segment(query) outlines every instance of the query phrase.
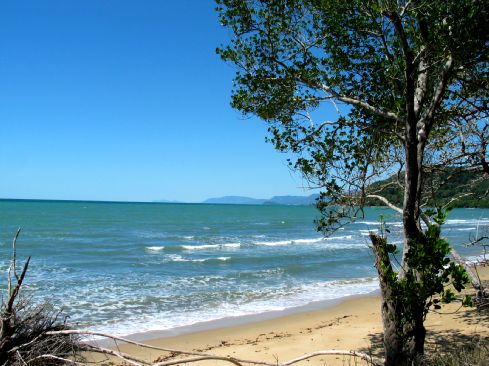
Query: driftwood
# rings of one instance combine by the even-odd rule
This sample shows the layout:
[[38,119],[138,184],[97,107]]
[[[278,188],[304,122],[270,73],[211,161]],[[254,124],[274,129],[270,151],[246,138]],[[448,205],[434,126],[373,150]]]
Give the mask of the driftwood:
[[315,357],[333,355],[339,355],[359,358],[374,366],[380,366],[383,361],[367,354],[350,350],[323,350],[303,355],[299,357],[281,363],[277,361],[275,363],[251,360],[225,356],[219,356],[205,353],[180,350],[162,347],[153,346],[105,333],[89,331],[75,330],[63,330],[59,331],[48,332],[51,335],[87,335],[98,336],[138,346],[143,348],[157,350],[171,353],[175,355],[190,356],[190,357],[156,362],[152,363],[121,352],[89,344],[86,345],[84,350],[114,356],[134,366],[170,366],[179,364],[192,363],[200,361],[209,360],[221,361],[233,364],[237,366],[251,365],[270,366],[289,366]]
[[26,261],[19,275],[17,271],[17,260],[16,245],[20,232],[20,228],[14,237],[12,247],[12,258],[7,274],[7,290],[1,301],[0,314],[0,366],[35,365],[41,365],[40,358],[51,358],[50,365],[58,365],[68,355],[73,358],[73,363],[81,359],[77,349],[78,337],[74,335],[47,335],[47,332],[67,329],[66,323],[58,321],[60,313],[54,312],[47,306],[35,305],[27,298],[22,295],[22,289],[30,261],[30,256]]

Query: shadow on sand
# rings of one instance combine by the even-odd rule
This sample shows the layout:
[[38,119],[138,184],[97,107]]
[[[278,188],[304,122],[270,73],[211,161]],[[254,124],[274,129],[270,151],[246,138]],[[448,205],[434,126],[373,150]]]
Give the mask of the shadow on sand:
[[[481,339],[479,335],[475,334],[465,334],[456,329],[450,329],[442,331],[431,331],[428,327],[425,346],[426,353],[440,352],[444,353],[457,352],[457,350],[473,348]],[[453,316],[461,321],[462,324],[466,324],[476,331],[478,326],[481,329],[489,329],[489,302],[480,307],[468,309],[464,309],[454,315]],[[370,347],[359,350],[375,357],[384,358],[383,341],[383,333],[369,334],[369,339]],[[489,337],[484,338],[488,341]]]

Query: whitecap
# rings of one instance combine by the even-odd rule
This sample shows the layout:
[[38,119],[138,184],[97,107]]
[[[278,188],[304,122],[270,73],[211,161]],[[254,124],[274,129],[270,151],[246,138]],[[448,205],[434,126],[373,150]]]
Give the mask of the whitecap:
[[446,220],[446,224],[449,225],[485,225],[489,224],[489,219],[485,218],[480,218],[482,219],[466,219],[468,220],[462,219],[452,219]]
[[328,241],[335,240],[343,240],[352,239],[352,235],[344,235],[346,236],[340,236],[326,237],[322,240]]
[[377,233],[378,231],[378,229],[371,229],[369,230],[359,230],[359,233],[363,236],[368,236],[372,233]]
[[166,248],[163,246],[148,246],[150,247],[145,247],[145,250],[149,252],[159,252],[164,250]]
[[185,250],[204,250],[220,248],[218,244],[205,244],[203,245],[182,245],[182,248]]
[[229,260],[232,258],[230,257],[225,257],[207,258],[189,259],[181,257],[183,256],[177,255],[169,255],[168,258],[173,262],[185,262],[202,263],[212,261],[220,261],[224,262]]
[[344,240],[351,239],[353,235],[347,235],[343,236],[325,237],[320,238],[300,239],[287,240],[277,241],[258,241],[254,242],[255,245],[272,246],[281,246],[297,244],[311,244],[325,242],[325,241]]
[[219,245],[222,246],[220,247],[231,249],[236,248],[240,248],[241,246],[242,245],[238,242],[239,243],[228,243]]
[[357,224],[372,225],[378,226],[380,223],[380,221],[356,221],[353,223]]
[[[298,239],[292,240],[292,243],[296,243],[300,244],[307,243],[314,243],[321,242],[329,239],[325,238],[316,238],[314,239]],[[330,239],[332,239],[331,237]]]
[[242,245],[239,243],[227,243],[223,244],[214,244],[194,245],[181,245],[182,249],[190,251],[199,250],[221,249],[235,249],[240,247]]
[[187,262],[191,260],[186,259],[179,255],[175,254],[171,254],[167,256],[168,259],[173,262]]
[[281,246],[293,244],[291,240],[285,240],[283,241],[262,241],[254,242],[253,244],[257,245],[270,246]]

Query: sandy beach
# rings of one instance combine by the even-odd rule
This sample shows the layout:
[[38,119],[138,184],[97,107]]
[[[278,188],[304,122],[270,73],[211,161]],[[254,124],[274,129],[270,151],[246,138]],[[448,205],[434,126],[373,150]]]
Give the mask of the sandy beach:
[[[146,344],[173,349],[200,352],[221,356],[232,356],[238,358],[276,363],[287,361],[308,353],[326,349],[356,350],[378,356],[382,356],[382,326],[380,314],[380,300],[378,295],[347,298],[334,306],[318,310],[291,314],[271,319],[215,329],[204,330],[177,336],[167,336],[144,341]],[[444,306],[439,312],[430,312],[426,320],[427,336],[427,351],[435,351],[441,348],[460,347],[477,337],[489,338],[489,318],[487,313],[478,313],[475,308],[461,308],[459,302]],[[123,344],[111,347],[149,361],[168,359],[173,355],[159,351],[144,349],[135,345]],[[303,362],[312,365],[361,365],[366,363],[358,359],[354,359],[349,356],[328,356],[314,358]],[[485,281],[489,280],[489,266],[478,268],[479,276]],[[204,361],[208,365],[220,363],[218,361]],[[119,362],[107,359],[107,363],[112,362]],[[96,360],[103,360],[97,355]]]

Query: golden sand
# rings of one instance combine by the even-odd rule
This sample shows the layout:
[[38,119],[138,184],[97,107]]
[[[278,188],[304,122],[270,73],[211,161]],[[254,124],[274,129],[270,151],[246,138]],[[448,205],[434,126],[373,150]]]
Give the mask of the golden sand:
[[[375,356],[382,356],[382,326],[380,312],[380,300],[377,294],[361,297],[347,298],[335,306],[319,310],[288,315],[268,320],[210,330],[205,330],[178,336],[158,338],[143,342],[151,345],[189,351],[194,351],[274,363],[287,361],[305,354],[325,349],[339,349],[354,350],[369,353]],[[426,345],[428,350],[432,351],[449,346],[461,347],[475,337],[489,338],[489,316],[479,314],[475,308],[461,308],[459,302],[444,306],[439,312],[429,312],[426,321],[427,334]],[[311,365],[362,365],[366,362],[352,359],[348,356],[323,356],[302,362]],[[119,350],[150,361],[165,358],[168,354],[160,351],[148,350],[132,345],[125,344],[117,346]],[[478,271],[482,279],[489,280],[489,267],[480,267]],[[210,366],[224,363],[217,361],[199,362]]]

